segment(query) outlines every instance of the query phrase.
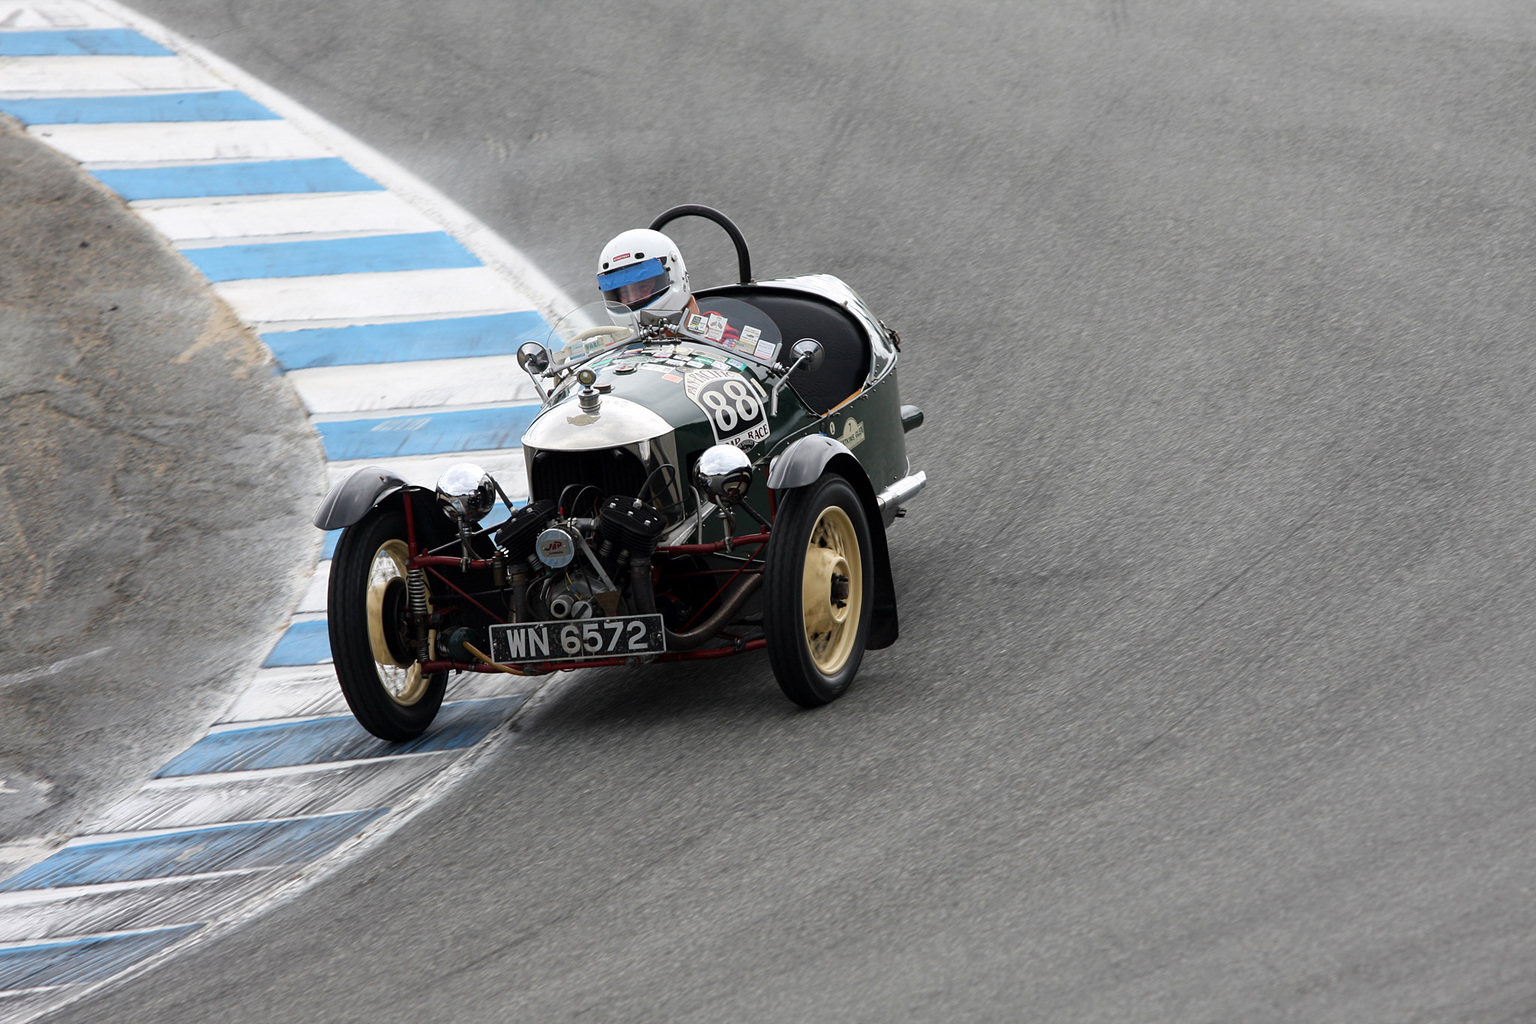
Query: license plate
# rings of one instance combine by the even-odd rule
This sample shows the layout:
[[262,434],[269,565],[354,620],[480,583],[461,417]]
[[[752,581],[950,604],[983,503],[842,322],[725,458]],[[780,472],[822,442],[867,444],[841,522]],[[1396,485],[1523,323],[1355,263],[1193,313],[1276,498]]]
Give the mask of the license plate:
[[665,635],[661,614],[605,617],[580,620],[558,620],[490,626],[491,660],[506,664],[581,661],[634,656],[666,652]]

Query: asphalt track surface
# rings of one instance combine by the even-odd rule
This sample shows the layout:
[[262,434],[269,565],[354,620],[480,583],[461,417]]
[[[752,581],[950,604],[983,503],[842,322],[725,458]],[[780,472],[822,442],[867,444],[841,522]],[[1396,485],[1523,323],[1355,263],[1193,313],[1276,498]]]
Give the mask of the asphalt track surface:
[[[57,1014],[56,1021],[587,1020],[1517,1021],[1536,1017],[1536,866],[1533,461],[1536,17],[1512,2],[1097,3],[815,5],[252,3],[153,0],[139,8],[277,86],[414,170],[504,234],[576,296],[604,239],[678,201],[713,203],[745,227],[761,276],[818,269],[848,279],[906,339],[902,391],[929,414],[911,443],[931,488],[890,536],[904,619],[899,646],[871,654],[848,698],[811,714],[783,702],[761,657],[691,668],[588,674],[550,694],[477,773],[372,854],[245,926]],[[701,233],[685,237],[699,283],[727,278],[726,245]]]

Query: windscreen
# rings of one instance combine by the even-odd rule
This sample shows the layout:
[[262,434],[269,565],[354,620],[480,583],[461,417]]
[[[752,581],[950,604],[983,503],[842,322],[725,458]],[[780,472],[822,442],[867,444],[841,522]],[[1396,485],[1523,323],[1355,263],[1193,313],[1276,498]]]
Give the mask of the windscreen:
[[583,306],[561,318],[554,326],[546,343],[551,355],[552,368],[556,369],[585,359],[598,352],[633,339],[637,331],[637,319],[633,311],[623,304],[612,302],[598,302]]

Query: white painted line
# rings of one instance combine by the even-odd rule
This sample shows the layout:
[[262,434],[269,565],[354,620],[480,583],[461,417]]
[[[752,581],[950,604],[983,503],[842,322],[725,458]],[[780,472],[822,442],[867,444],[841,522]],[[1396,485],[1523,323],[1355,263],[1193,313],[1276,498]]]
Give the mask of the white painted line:
[[347,707],[330,668],[325,667],[325,678],[319,678],[305,684],[265,689],[252,685],[221,716],[218,725],[233,723],[248,724],[253,721],[289,717],[318,716],[343,713]]
[[44,140],[67,155],[87,165],[176,163],[254,159],[293,159],[326,157],[331,154],[322,146],[283,121],[258,121],[250,122],[192,122],[176,124],[74,124],[29,126],[28,133]]
[[196,43],[175,34],[154,21],[113,0],[89,0],[93,4],[153,40],[202,65],[290,123],[323,142],[349,164],[427,214],[493,269],[499,270],[537,303],[536,308],[553,321],[578,306],[523,254],[478,219],[409,171],[282,93]]
[[[282,825],[307,821],[327,817],[327,811],[291,814],[273,813],[241,818],[224,817],[215,822],[193,826],[157,826],[117,831],[109,831],[78,835],[64,844],[61,849],[68,850],[83,846],[124,843],[131,840],[150,839],[193,831],[207,831],[214,834],[223,834],[227,832],[224,825]],[[400,755],[404,757],[418,757],[423,755]]]
[[539,401],[538,395],[528,375],[518,366],[515,355],[442,360],[313,368],[289,371],[287,375],[309,412],[318,415],[427,408],[490,406]]
[[26,93],[55,96],[83,93],[138,92],[149,90],[210,90],[226,88],[226,83],[196,64],[179,57],[117,56],[89,56],[9,57],[0,62],[0,92],[11,94]]
[[149,785],[113,807],[97,824],[105,830],[126,835],[217,825],[234,821],[312,816],[393,806],[462,755],[462,749],[402,755],[391,758],[195,777],[196,784],[162,788]]
[[[322,668],[323,676],[305,684],[266,688],[254,684],[226,711],[217,726],[249,727],[253,722],[284,719],[298,719],[342,715],[350,713],[329,666]],[[451,675],[446,700],[452,702],[505,696],[519,691],[526,686],[523,681],[503,674],[463,674]],[[153,780],[145,786],[165,787],[187,777],[176,777],[172,779]]]
[[323,193],[306,192],[294,193],[263,193],[251,195],[167,197],[130,200],[127,205],[137,213],[142,211],[183,206],[195,206],[212,202],[239,202],[267,200],[308,198],[320,195],[333,197],[337,196],[361,194],[378,195],[385,194],[375,189],[369,189],[362,192],[346,191]]
[[260,868],[197,876],[136,881],[95,886],[75,886],[0,894],[0,941],[14,944],[95,933],[127,931],[196,922],[235,909],[271,885],[273,873],[293,874],[296,869]]
[[[316,424],[345,423],[362,419],[372,421],[377,420],[422,419],[428,414],[442,414],[490,409],[503,410],[517,409],[526,405],[537,411],[538,406],[536,398],[529,402],[508,403],[502,402],[486,402],[471,404],[451,404],[435,405],[426,409],[407,406],[391,406],[369,411],[369,415],[360,417],[354,412],[311,413],[311,421]],[[398,364],[379,364],[384,365],[402,365]]]
[[[333,328],[406,322],[437,318],[410,314],[395,315],[367,317],[363,316],[343,317],[321,320],[312,319],[308,320],[276,321],[266,322],[258,325],[262,335],[319,328]],[[484,311],[466,311],[461,314],[456,313],[451,315],[468,317],[518,311],[508,310],[488,310]]]
[[[282,707],[280,713],[261,718],[235,720],[226,716],[206,729],[205,738],[230,733],[238,733],[274,726],[295,726],[349,716],[349,712],[326,711],[322,712],[304,711],[289,713],[287,707]],[[461,694],[445,699],[445,707],[448,703],[468,705],[511,695],[514,689],[506,682],[482,692]],[[307,766],[301,765],[276,768],[247,768],[229,769],[230,777],[250,777],[267,773],[282,773]],[[380,757],[419,756],[419,752],[400,751],[391,748],[386,753],[369,755],[365,760],[370,763]],[[501,674],[508,680],[521,678],[500,673],[473,674],[493,681]],[[197,777],[216,778],[223,773],[202,771]],[[163,784],[165,779],[152,779],[144,785]],[[344,762],[325,760],[314,764],[333,765]]]
[[[382,192],[332,195],[204,199],[166,207],[139,206],[136,211],[155,228],[175,242],[371,232],[378,233],[414,233],[439,230],[441,226],[391,194]],[[292,131],[284,122],[262,122],[283,125]]]
[[430,317],[453,314],[484,314],[528,310],[528,299],[500,274],[486,267],[227,281],[213,287],[244,320],[258,326],[269,323],[356,319],[381,316]]
[[79,5],[71,0],[0,0],[0,24],[8,30],[56,30],[80,28],[115,28],[123,24],[120,20],[111,17],[103,11]]
[[438,456],[357,460],[327,463],[328,483],[332,487],[359,468],[376,465],[388,468],[410,483],[433,488],[444,470],[459,462],[472,461],[492,475],[514,501],[526,499],[528,490],[525,461],[521,448],[515,448]]
[[331,669],[312,666],[283,666],[258,669],[253,678],[250,689],[264,692],[290,687],[299,687],[306,686],[318,681],[334,682],[334,673]]
[[327,609],[327,593],[331,561],[327,558],[318,564],[304,595],[298,603],[296,611],[300,613],[324,613]]

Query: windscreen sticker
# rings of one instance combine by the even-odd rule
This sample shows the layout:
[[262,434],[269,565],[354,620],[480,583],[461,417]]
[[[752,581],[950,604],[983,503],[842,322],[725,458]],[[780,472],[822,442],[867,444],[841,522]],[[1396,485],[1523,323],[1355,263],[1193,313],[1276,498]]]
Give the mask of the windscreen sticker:
[[769,437],[770,429],[761,390],[741,374],[719,369],[690,370],[686,375],[685,390],[688,396],[707,416],[718,443],[748,448]]

